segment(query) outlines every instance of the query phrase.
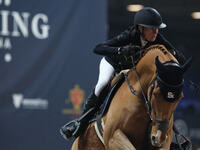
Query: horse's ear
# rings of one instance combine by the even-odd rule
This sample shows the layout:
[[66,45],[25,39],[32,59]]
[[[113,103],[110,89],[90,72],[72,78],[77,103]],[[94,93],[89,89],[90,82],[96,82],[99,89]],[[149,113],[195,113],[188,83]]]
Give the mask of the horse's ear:
[[187,70],[191,65],[192,61],[192,57],[190,57],[185,63],[185,64],[181,66],[183,73],[187,71]]

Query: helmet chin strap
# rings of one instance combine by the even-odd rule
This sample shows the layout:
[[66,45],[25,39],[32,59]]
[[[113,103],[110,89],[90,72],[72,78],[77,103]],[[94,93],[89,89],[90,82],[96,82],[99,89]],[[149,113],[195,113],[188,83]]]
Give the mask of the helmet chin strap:
[[144,28],[145,27],[141,26],[142,27],[142,31],[140,32],[141,44],[143,48],[149,41],[145,38],[144,32]]
[[149,42],[145,37],[144,32],[144,28],[145,27],[141,26],[142,27],[142,31],[140,32],[141,36],[144,41]]

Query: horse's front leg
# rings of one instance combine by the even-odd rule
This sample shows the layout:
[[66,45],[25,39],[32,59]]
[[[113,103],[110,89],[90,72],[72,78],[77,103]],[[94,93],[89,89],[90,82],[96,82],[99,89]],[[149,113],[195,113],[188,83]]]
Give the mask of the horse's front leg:
[[136,150],[136,149],[129,140],[123,132],[119,129],[115,131],[112,138],[110,139],[108,145],[109,143],[109,150]]

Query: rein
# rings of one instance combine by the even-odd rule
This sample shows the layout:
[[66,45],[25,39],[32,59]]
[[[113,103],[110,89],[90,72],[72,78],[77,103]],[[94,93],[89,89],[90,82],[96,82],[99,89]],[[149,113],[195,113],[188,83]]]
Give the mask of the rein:
[[145,94],[140,81],[138,71],[137,73],[136,67],[134,62],[133,64],[133,70],[135,71],[136,75],[138,81],[142,92],[142,96],[139,94],[137,92],[130,83],[130,81],[128,79],[128,73],[124,74],[125,80],[127,83],[132,94],[133,94],[141,99],[143,99],[145,102],[145,106],[147,110],[147,113],[152,123],[153,121],[152,116],[151,114],[152,110],[155,116],[155,121],[156,121],[158,125],[158,129],[162,131],[166,131],[168,129],[169,125],[169,120],[164,120],[157,118],[156,114],[155,113],[151,107],[150,102],[152,97],[153,91],[153,90],[155,87],[155,81],[157,80],[157,76],[154,78],[150,84],[151,88],[150,90],[149,101]]
[[[151,106],[146,96],[145,95],[144,91],[141,85],[141,81],[140,83],[138,72],[137,73],[136,68],[134,65],[133,70],[135,71],[136,75],[138,81],[142,92],[142,96],[139,94],[137,92],[130,83],[130,81],[128,79],[128,71],[125,75],[123,72],[124,78],[125,76],[125,81],[126,81],[132,94],[133,94],[138,97],[142,99],[144,99],[146,108],[147,108],[147,114],[148,114],[151,121],[153,121],[151,115]],[[154,83],[151,85],[153,85],[150,92],[150,97],[151,99],[152,95],[154,87]],[[154,82],[156,79],[156,78],[152,81]]]

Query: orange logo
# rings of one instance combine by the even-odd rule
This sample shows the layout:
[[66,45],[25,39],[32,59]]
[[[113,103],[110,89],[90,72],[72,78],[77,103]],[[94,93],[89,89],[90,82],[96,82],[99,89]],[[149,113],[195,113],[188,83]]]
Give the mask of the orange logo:
[[80,89],[79,85],[75,85],[75,87],[71,90],[70,91],[70,98],[75,110],[79,110],[83,101],[84,95],[84,91]]
[[81,107],[84,100],[84,98],[85,92],[80,88],[78,84],[76,84],[73,89],[72,88],[69,92],[69,100],[66,100],[66,104],[72,103],[71,104],[73,105],[73,109],[63,109],[62,112],[64,114],[79,114],[77,115],[81,114],[82,110],[81,112]]

